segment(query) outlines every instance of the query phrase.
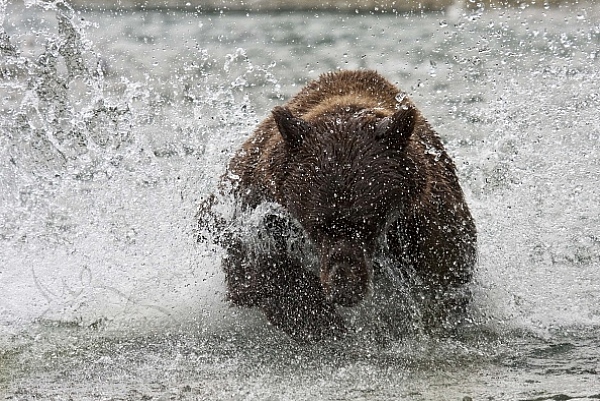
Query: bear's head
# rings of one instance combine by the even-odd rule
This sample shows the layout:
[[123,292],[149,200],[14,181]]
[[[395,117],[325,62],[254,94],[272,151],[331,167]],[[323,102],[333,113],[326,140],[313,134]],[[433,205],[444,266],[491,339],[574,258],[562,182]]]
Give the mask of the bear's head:
[[352,306],[364,299],[371,287],[373,271],[372,260],[378,245],[390,225],[408,207],[418,185],[415,165],[406,151],[417,120],[417,110],[409,103],[392,114],[381,109],[372,109],[355,106],[339,106],[322,114],[300,117],[295,115],[286,107],[276,107],[273,111],[274,120],[283,140],[277,156],[279,202],[298,220],[316,246],[320,256],[320,277],[323,288],[330,301],[343,306]]

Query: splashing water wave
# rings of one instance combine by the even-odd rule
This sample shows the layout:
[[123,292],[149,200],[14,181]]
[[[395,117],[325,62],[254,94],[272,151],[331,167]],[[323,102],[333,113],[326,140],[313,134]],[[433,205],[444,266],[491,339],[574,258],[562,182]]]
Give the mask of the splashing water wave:
[[[597,340],[600,323],[600,188],[599,60],[597,56],[599,7],[465,11],[437,15],[262,15],[209,15],[157,12],[81,12],[62,2],[27,1],[25,5],[0,3],[0,153],[0,281],[4,298],[0,305],[0,362],[8,366],[9,390],[26,400],[56,392],[93,400],[97,387],[114,397],[163,396],[262,399],[273,393],[292,399],[366,398],[454,399],[466,395],[500,399],[593,396],[600,352]],[[335,68],[374,68],[399,83],[442,135],[456,163],[479,230],[480,260],[474,289],[476,325],[456,338],[406,337],[402,341],[348,342],[303,349],[269,328],[257,313],[229,308],[224,299],[219,247],[195,243],[195,214],[202,198],[213,192],[231,154],[272,106],[281,103],[310,78]],[[369,305],[353,317],[357,326],[368,325]]]

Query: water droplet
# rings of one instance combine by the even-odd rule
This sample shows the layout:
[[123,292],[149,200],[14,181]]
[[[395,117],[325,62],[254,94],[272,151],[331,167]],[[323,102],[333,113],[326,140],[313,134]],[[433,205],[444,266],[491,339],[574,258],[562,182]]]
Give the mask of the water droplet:
[[395,100],[399,103],[401,103],[406,97],[406,93],[402,92],[400,92],[395,96]]

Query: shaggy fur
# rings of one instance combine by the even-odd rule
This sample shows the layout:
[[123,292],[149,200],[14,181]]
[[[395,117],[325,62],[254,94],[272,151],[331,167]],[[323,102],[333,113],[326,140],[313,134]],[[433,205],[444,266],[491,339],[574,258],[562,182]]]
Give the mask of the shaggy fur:
[[[368,296],[372,287],[375,255],[383,254],[402,275],[412,271],[425,295],[426,323],[434,326],[447,321],[449,315],[462,313],[468,300],[466,285],[470,280],[476,257],[476,230],[455,172],[455,166],[445,151],[439,138],[412,102],[387,80],[374,71],[342,71],[323,75],[310,83],[284,106],[275,108],[231,160],[226,178],[242,210],[252,209],[268,201],[280,205],[285,214],[265,216],[262,233],[252,242],[235,239],[224,244],[228,254],[223,263],[229,298],[234,304],[261,308],[271,323],[297,338],[319,338],[344,332],[344,322],[336,312],[336,305],[353,306]],[[303,238],[318,265],[318,275],[308,268],[308,259],[295,256],[288,245],[291,235]],[[269,246],[257,246],[263,239]]]

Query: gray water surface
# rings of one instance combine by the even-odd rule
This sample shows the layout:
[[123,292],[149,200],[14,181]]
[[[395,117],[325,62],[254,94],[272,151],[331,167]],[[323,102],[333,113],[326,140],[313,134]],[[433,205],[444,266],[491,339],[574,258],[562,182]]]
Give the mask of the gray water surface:
[[[600,398],[600,91],[600,7],[591,5],[480,11],[453,9],[445,13],[397,15],[386,13],[201,14],[152,11],[73,12],[67,5],[37,1],[0,4],[0,98],[0,392],[6,399],[105,400],[400,400],[556,400]],[[213,191],[230,155],[270,109],[298,91],[310,79],[337,68],[375,68],[408,93],[443,138],[455,162],[479,230],[480,258],[474,286],[473,322],[449,338],[415,333],[391,337],[381,334],[373,302],[352,311],[356,334],[343,340],[311,345],[297,344],[269,326],[258,312],[231,308],[225,301],[220,248],[195,243],[194,218],[200,198]]]

